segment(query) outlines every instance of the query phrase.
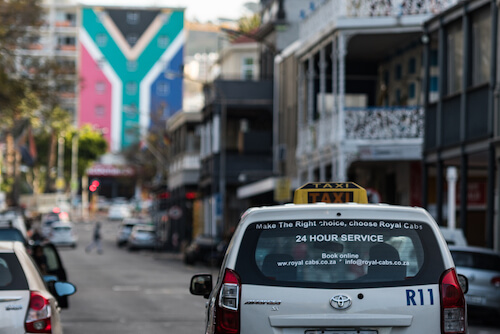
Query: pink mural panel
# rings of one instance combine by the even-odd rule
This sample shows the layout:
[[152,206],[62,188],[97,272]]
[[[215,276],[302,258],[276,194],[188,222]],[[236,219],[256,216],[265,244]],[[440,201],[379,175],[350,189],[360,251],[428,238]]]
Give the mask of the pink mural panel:
[[112,89],[111,84],[96,62],[82,44],[80,50],[81,67],[80,72],[81,81],[79,119],[78,125],[91,124],[96,128],[102,129],[109,148],[111,141],[111,127]]

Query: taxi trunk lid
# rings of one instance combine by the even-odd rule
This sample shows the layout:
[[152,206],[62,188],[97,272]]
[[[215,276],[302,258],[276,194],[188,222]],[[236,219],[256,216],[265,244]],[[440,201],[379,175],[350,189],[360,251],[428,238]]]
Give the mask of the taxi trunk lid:
[[331,333],[359,333],[356,331],[366,331],[366,333],[422,333],[423,327],[430,332],[436,332],[440,327],[440,317],[439,284],[414,287],[395,287],[359,289],[315,289],[307,288],[301,289],[286,287],[243,285],[241,291],[241,334],[252,333],[315,333],[315,331],[331,331]]
[[30,293],[28,290],[11,290],[7,291],[0,291],[0,334],[10,334],[25,333],[24,328],[25,318],[29,303]]

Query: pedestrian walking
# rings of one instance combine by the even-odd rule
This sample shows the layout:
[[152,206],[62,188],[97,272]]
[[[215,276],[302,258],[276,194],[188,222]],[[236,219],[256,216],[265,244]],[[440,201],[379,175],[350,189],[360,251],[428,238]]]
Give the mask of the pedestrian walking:
[[101,230],[101,224],[100,222],[96,222],[96,223],[93,230],[93,238],[92,242],[88,245],[86,246],[85,250],[88,254],[93,248],[97,248],[97,252],[98,254],[102,254],[103,252],[101,242],[101,233],[100,228]]

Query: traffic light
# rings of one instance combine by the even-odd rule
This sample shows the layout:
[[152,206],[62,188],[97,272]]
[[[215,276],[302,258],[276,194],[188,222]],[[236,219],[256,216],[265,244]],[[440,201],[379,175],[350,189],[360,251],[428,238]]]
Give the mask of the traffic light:
[[99,180],[95,179],[93,179],[89,187],[89,189],[91,192],[95,192],[98,188],[100,184]]

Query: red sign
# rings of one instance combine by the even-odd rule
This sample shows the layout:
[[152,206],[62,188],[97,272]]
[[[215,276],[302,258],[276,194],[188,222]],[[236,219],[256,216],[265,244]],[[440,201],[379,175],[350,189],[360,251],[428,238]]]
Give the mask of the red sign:
[[[467,186],[467,205],[485,205],[487,201],[487,186],[486,182],[480,181],[470,181]],[[457,190],[456,201],[457,205],[460,204],[460,190],[457,182]]]

